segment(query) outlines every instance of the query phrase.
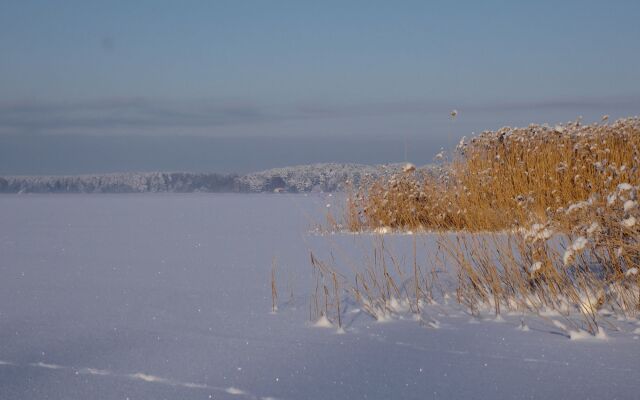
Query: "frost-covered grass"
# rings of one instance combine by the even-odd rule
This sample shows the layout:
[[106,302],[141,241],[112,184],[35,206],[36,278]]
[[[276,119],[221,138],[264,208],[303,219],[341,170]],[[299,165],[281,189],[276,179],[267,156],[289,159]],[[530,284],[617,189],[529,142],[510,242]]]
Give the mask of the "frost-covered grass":
[[462,139],[450,161],[442,163],[439,175],[405,167],[406,172],[367,184],[350,196],[347,220],[352,229],[372,229],[380,227],[411,229],[465,230],[469,231],[510,229],[514,226],[526,226],[534,219],[543,219],[557,214],[559,208],[579,205],[595,195],[606,197],[622,184],[633,186],[640,184],[640,118],[628,118],[611,123],[581,125],[579,121],[556,126],[534,125],[524,128],[506,127],[494,132],[485,132],[470,140]]
[[[473,310],[481,305],[491,305],[499,316],[502,307],[539,313],[541,309],[578,309],[587,330],[596,336],[599,331],[598,311],[607,305],[624,316],[637,314],[640,304],[640,277],[637,272],[640,265],[640,215],[637,196],[640,186],[640,118],[621,119],[610,125],[604,117],[601,123],[583,125],[578,121],[558,126],[534,125],[524,128],[503,128],[495,132],[485,132],[469,141],[462,139],[451,160],[442,165],[439,176],[419,173],[411,166],[392,178],[373,182],[350,195],[347,201],[346,224],[352,231],[371,230],[378,232],[397,231],[443,231],[439,241],[445,257],[458,268],[458,300]],[[452,231],[460,232],[454,235],[445,234]]]
[[[558,328],[565,337],[572,339],[582,339],[588,335],[600,339],[608,338],[603,327],[616,331],[616,320],[634,320],[638,318],[637,300],[639,295],[636,271],[632,269],[620,280],[604,278],[605,271],[594,263],[565,266],[562,259],[562,238],[536,244],[538,253],[531,253],[532,243],[520,233],[466,233],[391,235],[371,233],[372,246],[367,249],[359,248],[361,259],[340,256],[354,251],[346,251],[333,242],[329,257],[321,260],[311,253],[315,281],[311,297],[310,320],[317,326],[343,327],[344,316],[339,304],[350,304],[371,319],[381,323],[399,319],[412,319],[427,327],[438,328],[439,323],[433,312],[440,313],[440,307],[459,310],[477,319],[491,318],[500,321],[507,315],[536,319],[549,326]],[[578,240],[579,246],[569,243],[569,247],[580,247],[580,259],[587,260],[592,259],[585,240]],[[398,240],[406,243],[399,252],[387,244]],[[542,257],[544,253],[545,261],[532,261],[532,257]],[[367,240],[367,235],[361,235],[358,240]],[[411,248],[405,245],[408,241],[412,242]],[[429,243],[418,247],[418,242]]]

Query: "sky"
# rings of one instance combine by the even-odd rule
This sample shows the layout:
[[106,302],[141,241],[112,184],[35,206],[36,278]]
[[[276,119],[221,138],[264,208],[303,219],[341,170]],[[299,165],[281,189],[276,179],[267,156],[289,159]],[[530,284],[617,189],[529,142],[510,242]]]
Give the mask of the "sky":
[[[640,105],[640,1],[534,1],[304,1],[57,1],[1,0],[0,5],[0,174],[66,174],[144,170],[243,171],[310,162],[349,161],[371,163],[406,161],[427,164],[441,147],[450,148],[463,136],[508,125],[565,122],[583,116],[587,123],[607,114],[614,118],[637,115]],[[455,108],[460,113],[453,121],[449,114]]]

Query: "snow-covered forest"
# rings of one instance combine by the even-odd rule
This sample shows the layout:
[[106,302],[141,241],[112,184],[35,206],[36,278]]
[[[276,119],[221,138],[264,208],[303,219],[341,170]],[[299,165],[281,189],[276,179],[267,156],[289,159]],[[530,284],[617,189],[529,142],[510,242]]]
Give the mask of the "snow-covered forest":
[[213,173],[167,172],[120,173],[68,176],[0,176],[0,193],[126,193],[159,192],[265,192],[281,191],[295,193],[306,192],[332,192],[342,190],[345,184],[351,183],[357,185],[364,179],[374,179],[398,172],[402,166],[395,164],[373,166],[358,164],[323,163],[271,169],[244,175]]

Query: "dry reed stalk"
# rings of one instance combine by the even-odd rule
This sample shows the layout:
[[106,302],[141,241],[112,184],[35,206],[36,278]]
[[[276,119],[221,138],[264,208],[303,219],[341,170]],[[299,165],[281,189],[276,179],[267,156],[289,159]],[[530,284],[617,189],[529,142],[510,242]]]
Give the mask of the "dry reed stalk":
[[595,193],[609,193],[621,183],[640,184],[639,162],[640,156],[640,118],[629,118],[606,124],[582,125],[578,122],[551,127],[543,125],[531,125],[525,128],[503,128],[495,132],[486,132],[459,145],[457,157],[442,167],[439,174],[410,171],[363,186],[349,196],[347,224],[352,230],[371,229],[386,227],[401,229],[458,230],[476,231],[509,229],[527,224],[532,218],[543,219],[560,207],[586,200]]
[[[312,296],[312,304],[315,304],[315,313],[310,311],[310,319],[313,321],[320,317],[324,316],[330,321],[337,321],[339,328],[342,328],[342,319],[341,296],[342,296],[341,283],[345,278],[328,264],[320,260],[310,251],[310,258],[315,278],[315,292]],[[319,297],[318,292],[320,291],[323,298],[323,307],[320,308],[318,302]],[[333,290],[330,291],[329,284],[333,285]],[[331,315],[335,312],[335,318]]]
[[276,258],[274,257],[272,261],[271,278],[271,284],[272,306],[272,311],[273,313],[277,312],[278,308],[277,304],[278,296],[276,282]]
[[[452,239],[441,235],[439,245],[445,257],[457,268],[457,299],[476,314],[482,305],[491,307],[498,316],[503,308],[539,313],[544,309],[552,309],[567,315],[576,310],[589,331],[595,334],[599,327],[599,310],[607,305],[626,315],[637,313],[640,306],[640,216],[637,194],[640,188],[640,118],[627,118],[612,123],[583,125],[578,121],[553,127],[534,125],[524,128],[503,128],[495,132],[485,132],[469,141],[461,141],[454,160],[441,167],[439,174],[424,173],[411,168],[391,178],[374,182],[349,195],[346,219],[351,230],[380,229],[459,231]],[[399,297],[399,289],[393,282],[386,266],[384,244],[381,240],[381,252],[374,256],[374,267],[357,276],[355,293],[371,305],[373,301],[388,302],[392,294]],[[415,308],[419,311],[419,298],[422,292],[415,284]],[[418,282],[419,273],[414,249],[414,282]],[[382,264],[381,279],[376,272],[378,257]],[[425,289],[432,296],[431,287],[425,283]]]
[[342,320],[341,313],[340,300],[340,296],[339,285],[336,272],[332,270],[332,278],[334,290],[334,296],[336,303],[336,311],[338,322],[339,329],[340,328],[342,328]]
[[[332,258],[330,262],[323,262],[312,255],[312,264],[319,277],[327,275],[332,282],[332,291],[330,284],[323,285],[322,290],[325,294],[325,313],[330,315],[334,313],[338,326],[342,328],[342,302],[341,297],[343,293],[349,295],[353,301],[359,305],[361,310],[376,320],[383,320],[409,311],[423,321],[424,310],[420,302],[427,296],[423,294],[433,292],[426,287],[432,280],[421,277],[421,273],[417,258],[417,238],[413,262],[406,263],[404,258],[398,259],[383,238],[379,237],[374,240],[371,258],[365,256],[366,261],[361,268],[352,270],[354,283],[349,285],[347,279],[339,274],[335,266],[336,260]],[[435,322],[431,319],[427,319],[429,325],[434,326]],[[406,273],[412,270],[411,274]]]
[[419,270],[417,262],[417,243],[415,233],[412,238],[413,239],[412,243],[413,259],[413,277],[414,281],[415,301],[415,310],[416,314],[420,315],[420,303],[421,295],[419,274]]

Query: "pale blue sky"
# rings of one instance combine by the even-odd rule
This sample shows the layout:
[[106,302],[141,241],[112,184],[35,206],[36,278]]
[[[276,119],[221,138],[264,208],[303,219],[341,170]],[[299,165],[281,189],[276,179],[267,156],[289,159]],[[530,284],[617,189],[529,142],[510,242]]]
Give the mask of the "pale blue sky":
[[[2,1],[0,5],[0,137],[0,155],[19,150],[36,163],[48,158],[46,153],[35,160],[33,135],[54,135],[63,149],[94,138],[96,157],[102,156],[99,144],[116,136],[121,143],[156,143],[180,135],[183,146],[203,146],[202,136],[215,154],[217,138],[248,140],[253,137],[291,138],[291,152],[297,152],[300,141],[326,138],[338,144],[345,138],[380,139],[415,138],[414,143],[429,143],[428,148],[414,150],[422,162],[463,135],[508,124],[567,121],[581,115],[592,121],[607,113],[615,117],[639,114],[640,102],[640,1],[568,1],[564,2],[468,1],[187,1]],[[156,160],[143,167],[114,163],[99,170],[154,169],[174,168],[160,151]],[[237,147],[237,169],[244,169],[256,149]],[[340,158],[330,152],[310,156],[308,161],[331,161]],[[396,148],[370,162],[398,161]],[[81,159],[69,171],[93,171],[97,169]],[[16,173],[22,169],[0,162],[0,173]],[[34,170],[60,172],[53,161]],[[451,122],[447,115],[452,108],[460,110],[458,121]],[[214,161],[185,169],[216,169]],[[286,158],[265,162],[265,166],[288,163]],[[65,161],[74,163],[71,149]]]

